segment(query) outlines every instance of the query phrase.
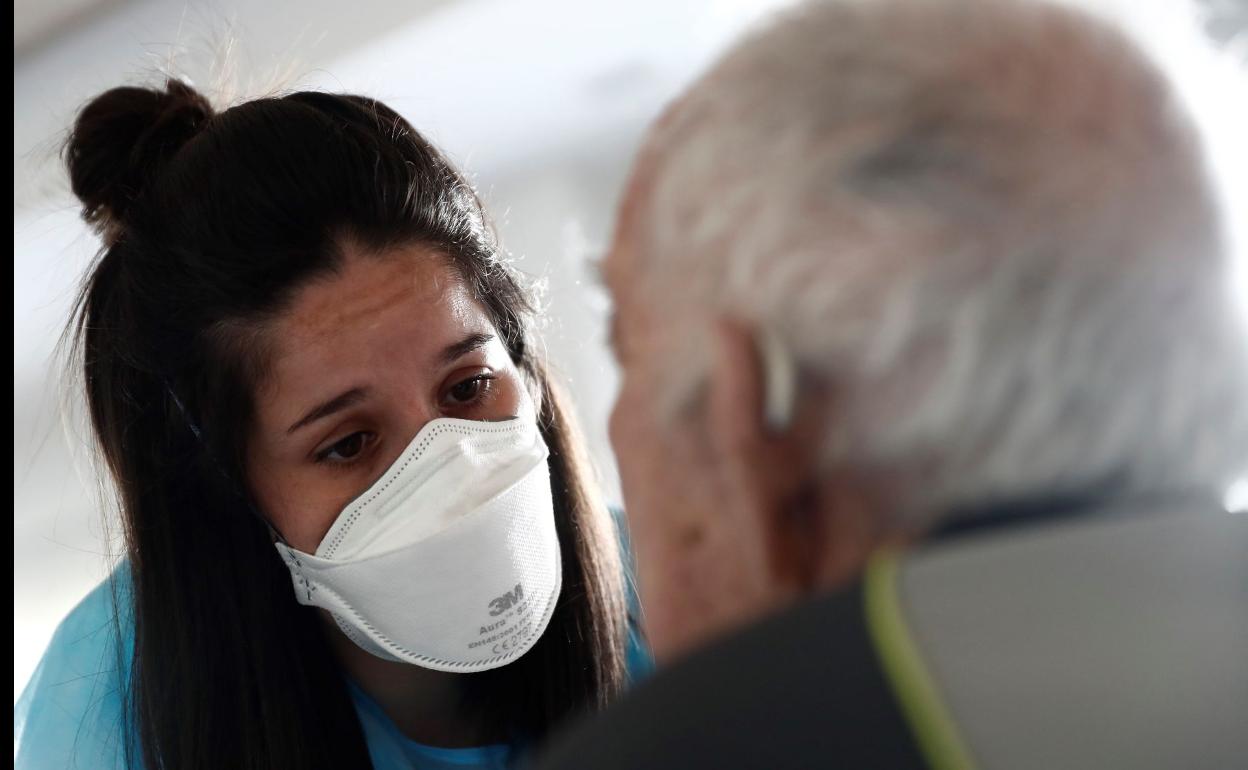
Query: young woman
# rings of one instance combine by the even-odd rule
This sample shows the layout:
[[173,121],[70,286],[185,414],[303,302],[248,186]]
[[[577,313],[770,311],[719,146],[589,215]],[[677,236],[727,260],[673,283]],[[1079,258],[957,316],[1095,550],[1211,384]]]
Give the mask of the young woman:
[[65,150],[73,189],[106,244],[82,291],[72,327],[96,439],[120,496],[128,559],[63,622],[14,713],[17,767],[274,768],[509,767],[561,718],[608,704],[645,658],[630,624],[619,538],[593,486],[566,408],[535,354],[529,293],[502,258],[481,204],[461,175],[397,113],[368,98],[305,92],[244,103],[218,114],[190,86],[171,80],[163,90],[117,87],[83,109]]

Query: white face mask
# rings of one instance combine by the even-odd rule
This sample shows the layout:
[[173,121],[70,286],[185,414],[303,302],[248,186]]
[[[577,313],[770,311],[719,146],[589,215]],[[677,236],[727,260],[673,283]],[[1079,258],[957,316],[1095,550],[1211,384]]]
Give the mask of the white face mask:
[[279,542],[275,545],[291,572],[298,602],[329,610],[344,633],[363,649],[379,657],[443,671],[468,673],[500,667],[520,657],[536,643],[549,623],[561,586],[561,557],[555,526],[546,446],[532,421],[482,422],[443,418],[429,422],[382,477],[343,510],[312,556]]

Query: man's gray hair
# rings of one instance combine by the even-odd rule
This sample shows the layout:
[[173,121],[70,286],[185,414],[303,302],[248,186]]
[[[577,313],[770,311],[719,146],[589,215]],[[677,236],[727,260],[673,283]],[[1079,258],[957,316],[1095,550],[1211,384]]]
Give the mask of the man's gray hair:
[[[954,509],[1041,494],[1087,492],[1110,484],[1127,493],[1224,490],[1248,465],[1248,341],[1232,304],[1230,241],[1196,128],[1167,78],[1128,37],[1080,12],[1044,3],[873,0],[804,5],[735,48],[662,119],[643,152],[624,229],[652,305],[676,321],[682,313],[725,314],[774,330],[793,352],[803,376],[821,381],[833,396],[824,449],[828,466],[865,470],[889,481],[899,517],[925,525]],[[686,396],[704,374],[706,338],[696,333],[680,344],[678,329],[702,328],[686,319],[673,332],[672,352],[692,375],[673,387]]]

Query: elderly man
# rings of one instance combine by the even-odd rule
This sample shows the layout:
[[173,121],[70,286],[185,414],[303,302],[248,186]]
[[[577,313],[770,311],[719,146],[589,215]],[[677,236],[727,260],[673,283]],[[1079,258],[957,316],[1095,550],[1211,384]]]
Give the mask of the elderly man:
[[1232,768],[1248,758],[1248,518],[1222,511],[1223,492],[1248,466],[1248,342],[1234,312],[1223,213],[1203,162],[1200,138],[1170,83],[1122,33],[1072,10],[1040,3],[874,1],[806,5],[737,47],[670,109],[652,133],[634,172],[604,275],[617,302],[613,341],[625,376],[611,425],[636,544],[648,630],[663,671],[604,718],[582,726],[548,755],[546,768],[781,767]]

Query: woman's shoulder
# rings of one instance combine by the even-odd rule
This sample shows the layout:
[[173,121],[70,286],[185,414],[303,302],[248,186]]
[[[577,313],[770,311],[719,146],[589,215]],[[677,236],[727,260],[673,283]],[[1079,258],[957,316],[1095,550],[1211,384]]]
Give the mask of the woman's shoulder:
[[122,708],[133,646],[133,636],[128,565],[123,562],[70,611],[57,627],[39,663],[14,708],[15,768],[66,766],[89,768],[124,767]]
[[49,646],[75,647],[82,644],[89,644],[97,640],[100,628],[105,625],[113,626],[115,620],[125,619],[132,621],[131,606],[131,588],[128,561],[122,559],[111,572],[86,595],[60,622]]

